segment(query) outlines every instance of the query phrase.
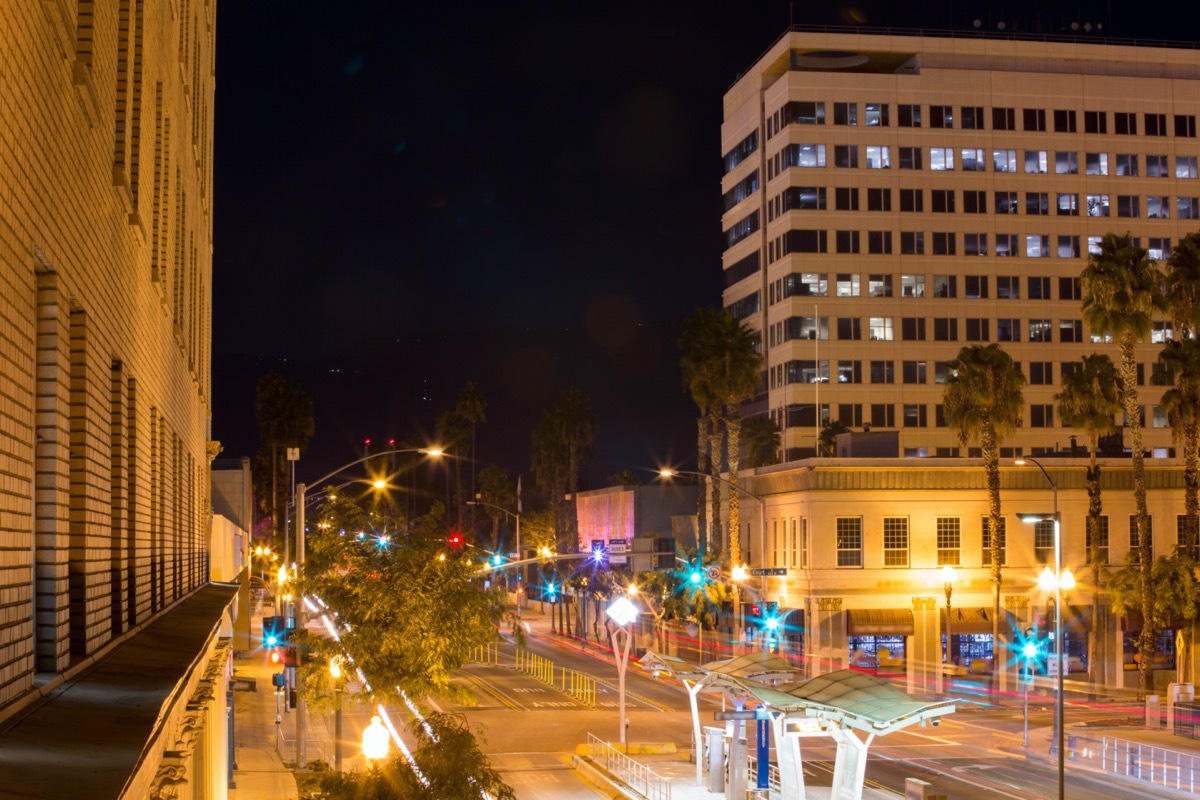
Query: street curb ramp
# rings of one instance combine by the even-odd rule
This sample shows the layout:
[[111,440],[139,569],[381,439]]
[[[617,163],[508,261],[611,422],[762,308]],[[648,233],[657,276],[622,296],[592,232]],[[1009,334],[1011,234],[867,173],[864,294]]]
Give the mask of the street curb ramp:
[[583,755],[573,755],[571,759],[571,767],[578,773],[581,778],[602,794],[612,800],[645,800],[644,796],[634,790],[618,778],[599,766]]

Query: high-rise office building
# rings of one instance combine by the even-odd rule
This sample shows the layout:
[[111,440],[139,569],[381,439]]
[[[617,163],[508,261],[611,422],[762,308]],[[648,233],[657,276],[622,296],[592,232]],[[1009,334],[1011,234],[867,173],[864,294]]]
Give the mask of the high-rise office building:
[[[821,424],[838,419],[853,429],[897,430],[901,456],[970,456],[943,421],[941,403],[947,366],[965,344],[1001,343],[1028,380],[1022,426],[1005,441],[1004,455],[1035,454],[1069,447],[1072,432],[1057,417],[1054,398],[1065,375],[1086,353],[1103,352],[1118,360],[1116,346],[1096,338],[1082,320],[1080,274],[1104,233],[1131,234],[1153,259],[1165,260],[1180,238],[1200,228],[1200,138],[1200,55],[1195,49],[1125,45],[1114,41],[905,35],[889,32],[833,33],[790,30],[725,93],[722,130],[725,306],[760,334],[767,375],[755,412],[766,412],[782,427],[786,460],[812,455]],[[1157,459],[1172,456],[1170,431],[1152,375],[1158,351],[1173,330],[1164,317],[1137,352],[1145,445]]]

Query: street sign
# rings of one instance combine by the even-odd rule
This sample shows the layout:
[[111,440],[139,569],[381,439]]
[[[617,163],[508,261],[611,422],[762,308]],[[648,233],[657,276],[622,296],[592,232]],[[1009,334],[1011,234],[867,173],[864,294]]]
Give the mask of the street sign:
[[750,710],[742,711],[720,711],[714,712],[714,719],[718,721],[741,720],[754,720],[758,719],[756,711]]
[[610,553],[615,554],[627,553],[628,544],[626,539],[611,539],[608,544]]
[[719,566],[710,566],[707,570],[707,577],[711,580],[716,581],[721,578],[721,571]]
[[753,577],[785,577],[787,574],[787,567],[772,567],[770,568],[752,568],[748,570],[748,574]]
[[591,539],[591,551],[601,550],[605,548],[606,543],[604,539]]
[[625,555],[612,555],[609,560],[609,563],[613,565],[624,565],[628,563],[628,557]]

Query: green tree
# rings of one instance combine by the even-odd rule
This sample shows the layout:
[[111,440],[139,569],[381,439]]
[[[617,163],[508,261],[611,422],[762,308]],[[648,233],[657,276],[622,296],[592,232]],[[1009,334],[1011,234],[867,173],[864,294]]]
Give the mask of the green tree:
[[824,457],[832,457],[836,455],[837,449],[837,437],[841,434],[851,431],[848,426],[840,420],[833,420],[823,426],[819,437],[820,455]]
[[276,538],[282,543],[285,500],[289,484],[289,473],[286,452],[287,448],[299,448],[303,453],[315,431],[313,401],[298,384],[273,371],[260,378],[256,386],[255,399],[255,413],[260,435],[261,449],[259,462],[269,465],[268,480],[255,480],[256,485],[271,489],[269,500],[262,506],[272,519]]
[[1097,456],[1099,440],[1114,431],[1114,415],[1121,410],[1116,369],[1107,355],[1092,354],[1084,357],[1078,368],[1064,377],[1062,390],[1054,397],[1058,404],[1060,420],[1064,425],[1082,431],[1087,438],[1090,460],[1087,472],[1087,487],[1089,507],[1086,525],[1091,569],[1093,634],[1089,639],[1089,667],[1093,683],[1105,684],[1107,658],[1105,650],[1106,634],[1100,627],[1101,594],[1107,572],[1106,561],[1101,552],[1100,529],[1102,510],[1100,471]]
[[[476,491],[478,487],[476,476],[477,455],[476,450],[476,436],[478,424],[485,422],[487,404],[485,398],[474,382],[468,382],[456,405],[456,412],[470,424],[471,458],[471,482],[472,492]],[[475,514],[472,506],[471,515],[471,526],[474,530]]]
[[743,422],[742,433],[747,445],[747,466],[752,469],[779,463],[779,455],[781,447],[781,432],[777,424],[765,413],[748,418]]
[[993,681],[1003,666],[1003,657],[1006,651],[1000,639],[1001,599],[1001,512],[999,466],[999,447],[1005,436],[1020,423],[1023,407],[1023,387],[1026,379],[1007,353],[996,344],[982,346],[968,346],[961,349],[956,359],[950,363],[943,396],[944,413],[947,425],[956,430],[961,444],[974,440],[979,441],[984,462],[989,499],[989,523],[991,552],[990,567],[993,596],[993,654],[995,662]]
[[[1142,609],[1143,599],[1147,593],[1142,581],[1149,579],[1152,585],[1150,593],[1154,598],[1149,617],[1143,616],[1142,631],[1151,626],[1156,633],[1164,628],[1174,628],[1184,622],[1182,630],[1188,631],[1195,621],[1200,600],[1200,584],[1196,578],[1197,562],[1178,548],[1171,556],[1160,556],[1154,561],[1150,570],[1142,570],[1140,563],[1130,563],[1113,573],[1108,586],[1114,613],[1120,617]],[[1147,653],[1139,649],[1139,670],[1147,670],[1153,667],[1154,647]],[[1180,661],[1179,680],[1190,678],[1191,657],[1182,657]],[[1190,648],[1184,648],[1176,657],[1190,653]]]
[[[478,489],[481,502],[485,503],[483,510],[491,518],[492,526],[490,545],[492,552],[499,552],[500,545],[499,536],[499,526],[505,516],[504,511],[512,512],[515,506],[516,497],[514,485],[509,478],[507,470],[497,465],[489,465],[480,471]],[[527,537],[522,544],[527,548],[529,544]]]
[[608,484],[615,487],[620,486],[637,486],[642,485],[643,481],[637,473],[630,469],[626,468],[619,471],[608,477]]
[[482,796],[503,800],[515,800],[516,796],[480,749],[464,718],[453,714],[432,713],[425,716],[425,722],[415,718],[409,725],[409,731],[417,744],[412,757],[426,781],[419,780],[403,754],[393,755],[377,767],[363,772],[327,773],[320,777],[321,796],[329,800],[478,800]]
[[1149,689],[1151,661],[1156,634],[1153,622],[1154,587],[1150,577],[1152,557],[1147,506],[1136,361],[1136,346],[1150,335],[1154,314],[1165,310],[1165,301],[1161,289],[1164,277],[1148,258],[1145,250],[1135,245],[1129,235],[1121,236],[1109,233],[1101,240],[1099,252],[1090,256],[1088,265],[1080,275],[1083,292],[1082,315],[1094,334],[1114,339],[1120,352],[1120,387],[1131,451],[1141,576],[1143,618],[1145,622],[1139,639],[1140,665],[1140,689],[1143,694]]
[[[452,673],[463,665],[472,649],[493,640],[500,623],[516,619],[503,608],[504,598],[498,589],[481,591],[476,580],[479,565],[470,557],[447,549],[442,506],[436,502],[432,512],[419,520],[407,536],[384,539],[373,530],[367,513],[344,493],[320,506],[316,515],[316,532],[308,537],[300,590],[323,600],[346,626],[340,642],[302,632],[296,635],[315,657],[310,665],[302,667],[303,681],[319,679],[312,673],[344,649],[369,678],[379,702],[400,702],[399,690],[412,697],[439,696],[470,704],[471,693],[451,682]],[[356,528],[367,534],[359,538]]]

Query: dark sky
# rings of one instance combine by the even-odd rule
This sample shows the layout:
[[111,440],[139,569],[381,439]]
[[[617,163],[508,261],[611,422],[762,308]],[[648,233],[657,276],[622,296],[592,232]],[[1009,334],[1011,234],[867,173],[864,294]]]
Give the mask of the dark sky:
[[[525,470],[530,430],[564,387],[577,384],[592,396],[601,430],[587,483],[597,486],[620,468],[651,468],[664,459],[682,465],[694,448],[694,414],[681,387],[674,341],[692,308],[720,303],[720,128],[722,92],[787,28],[790,13],[797,24],[965,27],[972,15],[996,21],[1002,11],[968,11],[966,3],[934,2],[913,18],[913,7],[786,3],[782,0],[708,1],[437,3],[353,0],[337,3],[224,0],[218,10],[214,291],[214,433],[228,456],[251,455],[258,445],[253,415],[253,382],[271,368],[298,380],[317,402],[317,433],[301,479],[355,458],[360,439],[429,435],[437,412],[450,408],[467,380],[478,382],[489,401],[488,420],[480,431],[480,460]],[[1010,27],[1057,32],[1089,12],[1072,3],[1069,15],[1009,3],[1003,10]],[[1126,33],[1161,36],[1182,28],[1174,23],[1156,33],[1148,22]],[[1107,20],[1107,7],[1099,3],[1090,19]]]

